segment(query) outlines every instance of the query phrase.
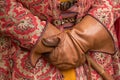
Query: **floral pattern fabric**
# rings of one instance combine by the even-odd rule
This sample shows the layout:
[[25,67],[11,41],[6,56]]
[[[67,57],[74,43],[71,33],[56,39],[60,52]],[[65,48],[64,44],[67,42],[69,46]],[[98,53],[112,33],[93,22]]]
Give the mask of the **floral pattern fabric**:
[[[89,52],[89,55],[99,64],[110,74],[113,75],[113,76],[115,80],[119,80],[120,78],[120,61],[119,57],[120,53],[118,47],[118,43],[115,30],[114,27],[114,23],[117,18],[120,17],[120,1],[118,0],[78,0],[75,4],[65,11],[62,11],[56,6],[60,4],[60,0],[0,0],[0,80],[62,80],[63,78],[61,74],[58,69],[57,69],[52,65],[42,58],[38,61],[35,67],[32,66],[30,62],[29,55],[30,57],[30,51],[35,45],[38,39],[44,34],[44,30],[46,26],[46,20],[50,21],[50,22],[54,19],[61,19],[66,12],[69,13],[74,12],[72,13],[77,13],[76,16],[76,20],[83,19],[81,18],[88,14],[92,16],[96,19],[108,29],[115,42],[115,46],[117,50],[117,52],[113,55],[108,54],[99,52]],[[87,64],[86,67],[82,66],[78,67],[76,70],[76,74],[77,80],[87,80],[86,72],[88,69]],[[91,73],[92,77],[93,80],[103,80],[100,76],[96,71],[92,69]]]

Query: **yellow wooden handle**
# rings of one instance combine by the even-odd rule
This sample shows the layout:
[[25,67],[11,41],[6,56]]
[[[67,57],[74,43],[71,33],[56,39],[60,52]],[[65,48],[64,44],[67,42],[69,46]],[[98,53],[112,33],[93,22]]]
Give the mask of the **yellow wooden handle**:
[[76,80],[76,74],[75,69],[72,69],[68,70],[61,71],[62,75],[63,73],[64,79],[65,80]]

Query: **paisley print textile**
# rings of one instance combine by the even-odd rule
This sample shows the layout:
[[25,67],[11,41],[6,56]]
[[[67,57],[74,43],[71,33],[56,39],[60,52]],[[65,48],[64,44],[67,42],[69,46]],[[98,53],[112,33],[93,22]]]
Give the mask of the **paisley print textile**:
[[[114,23],[119,16],[120,18],[120,0],[75,0],[74,4],[72,4],[63,10],[62,11],[59,7],[62,3],[60,3],[60,0],[0,0],[0,80],[63,80],[64,78],[57,68],[56,68],[45,60],[44,58],[39,59],[35,67],[32,66],[30,62],[29,55],[30,57],[30,51],[35,45],[37,41],[44,33],[45,28],[47,23],[45,22],[50,20],[51,24],[54,19],[62,20],[64,17],[66,21],[69,17],[64,15],[68,14],[75,13],[74,18],[76,22],[74,24],[82,20],[82,18],[86,15],[90,15],[96,19],[107,28],[114,40],[116,49],[117,49],[116,54],[112,55],[106,53],[96,52],[91,51],[89,54],[92,58],[106,70],[109,74],[113,75],[114,79],[116,80],[120,80],[120,61],[119,57],[120,55],[120,51],[118,47],[118,43],[115,30],[114,27]],[[87,76],[86,75],[88,68],[87,64],[83,65],[85,66],[81,66],[76,69],[76,74],[77,80],[87,80]],[[93,68],[91,72],[92,78],[92,80],[102,80],[101,76],[100,76]],[[64,22],[58,27],[63,27],[63,24],[66,28],[67,27]],[[67,3],[63,3],[65,4],[67,5]],[[64,8],[63,6],[60,7]]]

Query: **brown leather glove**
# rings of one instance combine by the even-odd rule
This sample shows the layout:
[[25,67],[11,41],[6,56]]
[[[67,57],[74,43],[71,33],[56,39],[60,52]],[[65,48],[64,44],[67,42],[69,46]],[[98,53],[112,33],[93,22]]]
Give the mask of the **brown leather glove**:
[[[42,38],[46,38],[57,34],[61,32],[55,27],[52,24],[48,23],[45,31],[40,39],[40,40],[38,40],[37,44],[35,45],[35,47],[32,49],[32,51],[31,51],[31,56],[30,56],[31,63],[34,67],[37,61],[41,57],[41,53],[47,53],[47,52],[51,52],[54,49],[54,47],[47,47],[45,46],[41,43]],[[58,41],[54,40],[55,41],[54,43],[51,44],[56,45],[58,44]],[[57,42],[55,43],[55,42]]]
[[74,68],[81,65],[82,64],[86,61],[85,57],[85,53],[87,53],[89,51],[97,51],[104,52],[112,54],[115,52],[115,49],[113,40],[111,36],[105,27],[98,22],[97,20],[92,17],[88,15],[89,16],[84,17],[84,18],[81,22],[76,25],[75,25],[73,29],[67,32],[64,32],[60,34],[53,37],[50,37],[42,40],[42,41],[44,45],[50,47],[54,45],[51,43],[58,43],[55,41],[60,41],[58,45],[47,58],[48,58],[48,62],[49,61],[54,65],[60,69],[63,70],[67,69]]

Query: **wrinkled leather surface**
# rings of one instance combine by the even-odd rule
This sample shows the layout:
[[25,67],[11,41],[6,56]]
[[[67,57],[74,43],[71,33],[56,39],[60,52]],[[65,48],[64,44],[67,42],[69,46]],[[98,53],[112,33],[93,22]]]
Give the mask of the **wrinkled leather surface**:
[[62,70],[73,68],[74,68],[81,65],[86,61],[85,54],[86,53],[89,51],[97,51],[104,52],[112,54],[115,52],[114,42],[113,42],[112,38],[109,33],[97,20],[90,16],[86,16],[82,21],[75,26],[72,30],[65,32],[61,33],[58,35],[44,39],[42,40],[43,44],[49,47],[54,46],[51,44],[59,40],[59,43],[57,47],[47,56],[48,61],[49,61],[58,68]]
[[[41,53],[45,53],[50,52],[55,48],[53,47],[47,47],[42,44],[41,40],[44,38],[46,38],[57,34],[61,32],[57,29],[57,28],[52,25],[53,24],[48,23],[48,24],[44,33],[42,34],[45,34],[41,36],[40,41],[39,39],[37,43],[31,52],[31,56],[30,57],[32,65],[35,66],[35,65],[37,61],[41,56]],[[51,44],[56,45],[58,44],[58,41],[54,40],[55,42]]]

